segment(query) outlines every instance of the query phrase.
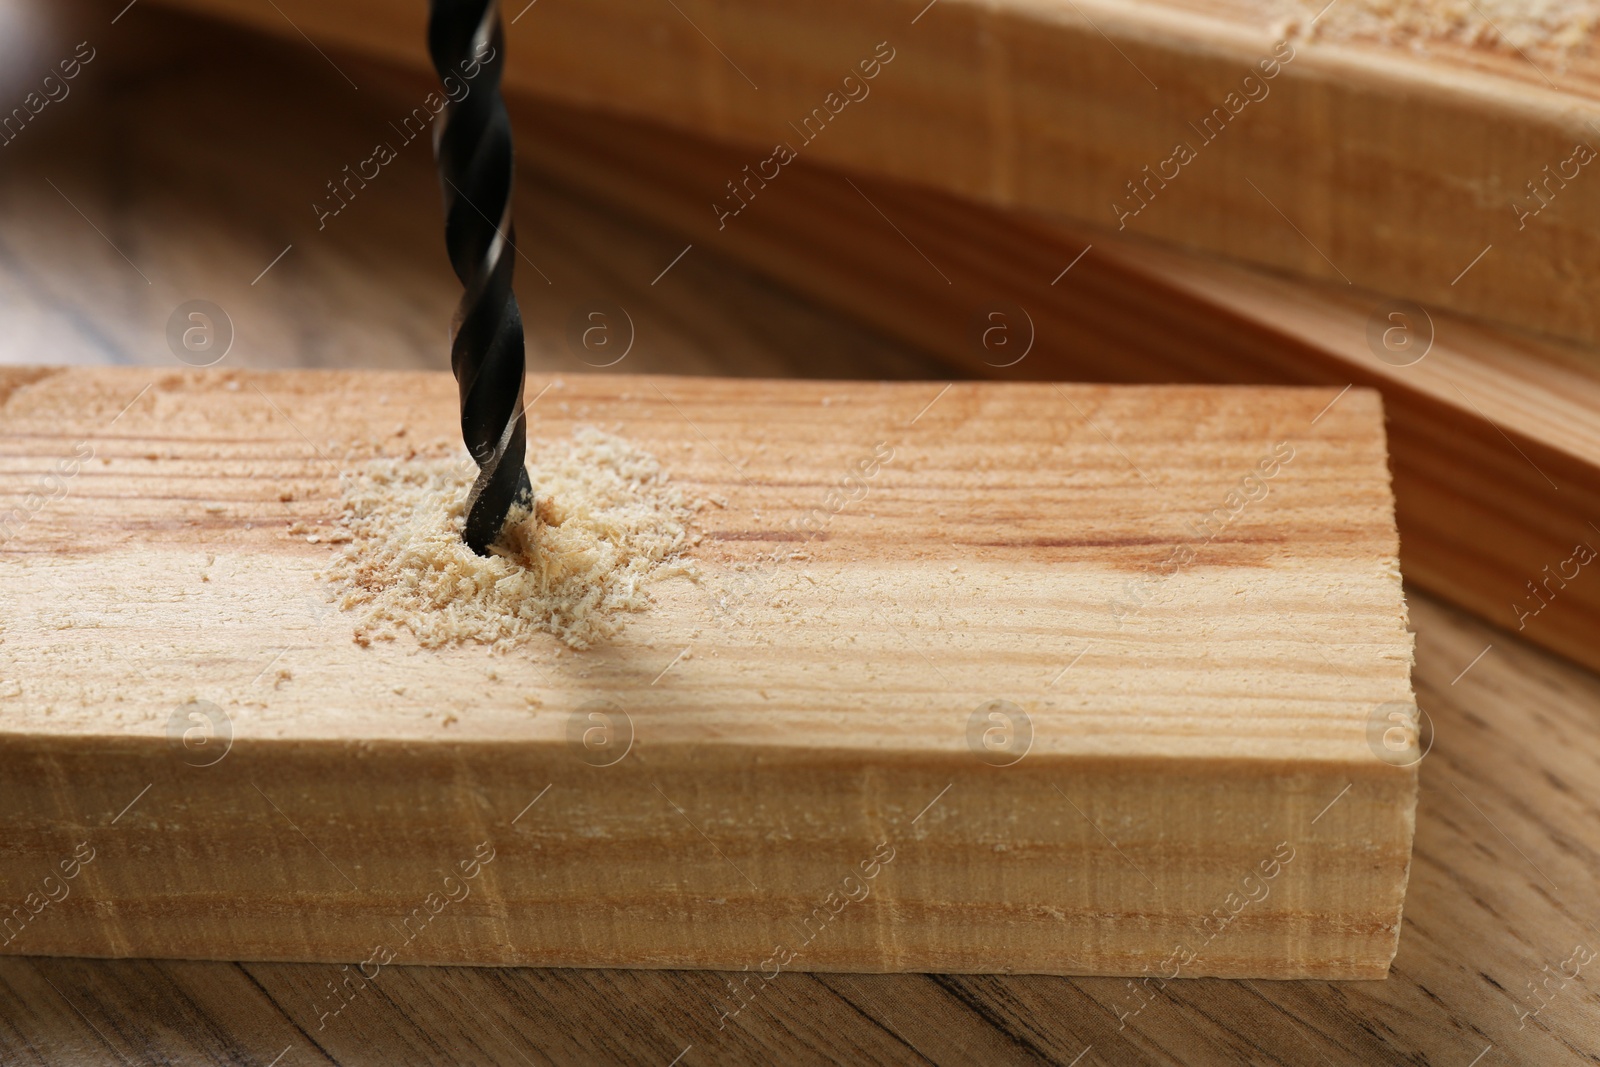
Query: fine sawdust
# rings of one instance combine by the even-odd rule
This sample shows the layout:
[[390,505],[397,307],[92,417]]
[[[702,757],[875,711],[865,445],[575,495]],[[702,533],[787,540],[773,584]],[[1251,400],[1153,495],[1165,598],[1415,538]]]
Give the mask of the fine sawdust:
[[514,511],[492,557],[479,557],[461,541],[465,500],[477,470],[469,459],[376,459],[344,484],[344,513],[338,524],[351,542],[326,575],[341,608],[359,613],[354,638],[363,645],[409,633],[425,648],[475,641],[505,652],[539,632],[553,634],[570,647],[583,649],[622,630],[626,614],[648,608],[647,585],[666,576],[695,574],[681,553],[697,539],[689,530],[694,509],[666,479],[654,457],[617,436],[584,427],[568,441],[550,443],[530,457],[529,472],[535,492],[534,508]]
[[[1559,57],[1592,44],[1600,19],[1600,6],[1592,0],[1339,0],[1330,6],[1326,0],[1268,0],[1275,13],[1283,17],[1286,30],[1293,35],[1340,39],[1375,39],[1425,49],[1429,42],[1449,42],[1470,47],[1542,53]],[[1319,11],[1325,12],[1312,26]]]

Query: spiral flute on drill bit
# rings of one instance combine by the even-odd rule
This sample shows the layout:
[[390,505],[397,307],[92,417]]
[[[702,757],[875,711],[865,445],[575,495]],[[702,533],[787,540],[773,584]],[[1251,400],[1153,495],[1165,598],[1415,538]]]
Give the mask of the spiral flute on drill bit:
[[513,506],[531,503],[532,489],[525,469],[526,425],[522,402],[525,360],[522,320],[512,288],[516,236],[510,214],[515,165],[509,120],[499,87],[504,61],[503,30],[495,0],[432,0],[428,36],[431,60],[442,79],[456,75],[462,64],[481,64],[478,90],[442,110],[434,128],[434,147],[446,212],[446,244],[451,264],[464,289],[452,326],[451,366],[458,383],[463,439],[480,472],[468,498],[463,538],[478,554],[487,554]]

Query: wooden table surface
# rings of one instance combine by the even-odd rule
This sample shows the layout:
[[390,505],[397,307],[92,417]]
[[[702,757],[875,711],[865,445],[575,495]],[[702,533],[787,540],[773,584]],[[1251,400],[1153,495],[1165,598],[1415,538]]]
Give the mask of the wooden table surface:
[[[1419,701],[1433,721],[1435,744],[1423,762],[1415,853],[1399,953],[1388,981],[1358,983],[1177,980],[1144,1007],[1124,980],[1021,976],[785,975],[723,1031],[708,1007],[728,977],[718,973],[401,967],[337,1017],[318,1017],[336,966],[0,957],[0,1064],[444,1064],[977,1063],[1545,1064],[1600,1063],[1599,967],[1578,965],[1600,951],[1600,679],[1413,592]],[[362,86],[357,92],[312,48],[258,43],[236,33],[134,7],[112,26],[115,5],[79,9],[31,47],[22,71],[55,63],[55,52],[88,36],[100,50],[73,90],[0,154],[1,361],[174,365],[163,335],[168,314],[183,299],[208,298],[228,309],[238,334],[228,362],[243,366],[446,366],[444,332],[455,290],[437,243],[438,208],[425,144],[412,147],[320,233],[309,203],[408,103],[406,79],[333,56]],[[539,369],[587,369],[565,340],[570,308],[598,294],[630,309],[638,342],[619,370],[943,378],[941,365],[827,314],[695,247],[670,268],[684,241],[599,208],[575,193],[527,181],[517,200],[524,250],[551,281],[519,262],[518,285],[530,323],[530,359]],[[21,899],[27,874],[0,867],[0,900]]]

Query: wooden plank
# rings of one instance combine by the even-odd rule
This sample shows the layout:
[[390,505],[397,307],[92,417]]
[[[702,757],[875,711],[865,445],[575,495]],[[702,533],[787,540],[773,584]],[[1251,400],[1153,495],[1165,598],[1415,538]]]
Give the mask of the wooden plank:
[[[744,145],[742,164],[699,192],[705,214],[740,205],[724,182],[739,184],[783,143],[805,159],[919,184],[994,204],[1161,239],[1311,276],[1370,288],[1560,336],[1600,341],[1600,243],[1590,222],[1600,210],[1600,183],[1583,181],[1574,146],[1600,144],[1600,60],[1581,48],[1555,62],[1537,49],[1462,48],[1438,41],[1421,50],[1404,42],[1279,40],[1284,22],[1310,23],[1311,8],[1294,3],[977,1],[873,0],[642,5],[621,0],[548,1],[510,26],[508,85],[569,103],[613,110]],[[422,67],[424,9],[383,0],[293,0],[275,11],[249,0],[169,0],[187,9],[233,18],[269,32],[372,52]],[[842,83],[865,63],[877,74],[870,82]]]
[[[1414,870],[1400,947],[1390,978],[1382,983],[1200,981],[1170,984],[1140,1013],[1119,1019],[1137,999],[1122,978],[782,974],[754,1007],[718,1029],[716,1004],[739,973],[401,967],[320,1028],[316,1004],[340,969],[330,964],[161,963],[152,982],[144,962],[0,959],[0,1059],[34,1067],[80,1058],[176,1059],[203,1035],[220,1034],[239,1062],[338,1063],[456,1064],[471,1047],[474,1062],[505,1065],[644,1062],[698,1064],[936,1063],[1071,1064],[1136,1062],[1170,1065],[1418,1062],[1541,1065],[1580,1063],[1600,1045],[1600,997],[1588,980],[1569,981],[1536,1017],[1520,1018],[1540,1004],[1529,991],[1579,943],[1596,947],[1585,890],[1598,876],[1593,818],[1581,786],[1600,772],[1600,684],[1594,676],[1419,593],[1409,602],[1418,637],[1416,684],[1438,730],[1439,744],[1422,765]],[[1495,648],[1460,679],[1461,669],[1491,641]]]
[[[720,229],[703,212],[698,190],[738,163],[737,150],[601,114],[545,107],[518,109],[519,125],[542,150],[525,164],[622,210],[680,230],[696,247],[729,255],[886,333],[934,352],[971,373],[1010,378],[1357,385],[1382,391],[1389,421],[1403,567],[1408,579],[1576,661],[1600,668],[1600,583],[1573,579],[1576,547],[1600,544],[1600,365],[1593,352],[1496,329],[1437,309],[1399,311],[1391,298],[1278,277],[1083,230],[1067,230],[906,187],[797,164],[734,224]],[[1381,334],[1399,321],[1413,323],[1412,351],[1384,349]],[[990,313],[1007,326],[982,344]],[[634,165],[639,157],[653,160],[648,173]]]
[[[577,655],[540,640],[514,655],[349,641],[354,622],[323,605],[319,572],[339,548],[290,530],[323,529],[340,512],[338,478],[364,455],[454,441],[454,385],[445,375],[226,372],[6,371],[3,432],[8,526],[2,791],[7,869],[43,877],[86,841],[78,892],[30,917],[5,952],[362,961],[381,943],[411,962],[768,967],[776,944],[792,946],[794,968],[1135,974],[1166,961],[1202,917],[1260,895],[1183,973],[1381,978],[1395,949],[1409,850],[1416,771],[1380,759],[1384,707],[1409,700],[1409,662],[1378,397],[1364,390],[991,384],[783,383],[607,377],[531,382],[537,439],[561,441],[582,424],[609,426],[651,452],[691,498],[723,499],[701,512],[700,581],[666,581],[618,639]],[[568,738],[593,699],[614,701],[631,725],[634,757],[597,769]],[[214,702],[232,723],[225,764],[193,767],[173,715],[194,699]],[[478,846],[493,850],[475,894],[417,932],[400,926]],[[1015,738],[1031,722],[1032,748],[1003,771],[979,738],[991,700],[1011,700]],[[838,886],[864,863],[878,868],[869,897],[819,935],[801,920],[838,907]],[[893,452],[849,508],[828,493],[881,445]]]

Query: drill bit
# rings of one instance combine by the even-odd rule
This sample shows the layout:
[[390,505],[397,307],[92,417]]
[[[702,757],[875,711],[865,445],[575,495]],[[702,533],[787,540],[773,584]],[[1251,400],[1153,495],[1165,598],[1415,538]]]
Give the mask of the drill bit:
[[446,213],[446,245],[452,266],[464,289],[452,323],[451,366],[458,383],[463,441],[480,470],[468,497],[463,539],[478,554],[487,555],[513,506],[530,504],[533,491],[525,468],[526,424],[522,402],[525,362],[523,326],[512,286],[516,245],[511,213],[514,165],[510,124],[499,86],[504,63],[503,29],[496,0],[431,0],[428,41],[432,62],[445,86],[471,83],[467,93],[447,103],[435,120],[434,148]]

